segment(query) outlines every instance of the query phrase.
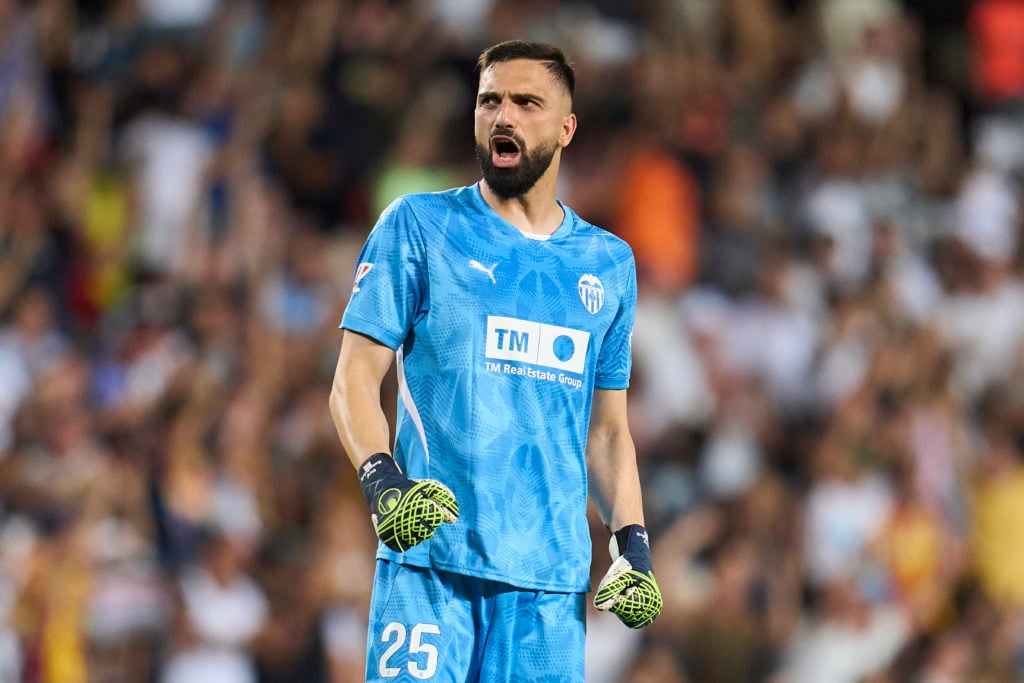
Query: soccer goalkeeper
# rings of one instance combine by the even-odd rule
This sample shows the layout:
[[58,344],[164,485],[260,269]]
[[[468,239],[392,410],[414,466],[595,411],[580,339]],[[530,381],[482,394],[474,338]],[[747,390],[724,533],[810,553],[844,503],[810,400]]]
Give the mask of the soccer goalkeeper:
[[[653,572],[633,442],[628,428],[626,391],[632,365],[630,344],[636,299],[636,269],[629,245],[580,218],[554,196],[561,154],[573,138],[577,123],[571,108],[575,76],[560,49],[534,42],[514,41],[495,45],[480,54],[474,140],[483,180],[472,186],[400,197],[380,217],[361,252],[352,293],[341,324],[344,331],[330,404],[339,436],[357,472],[379,540],[367,648],[366,680],[507,681],[583,681],[585,603],[592,557],[587,515],[588,493],[610,531],[611,563],[594,596],[596,607],[614,613],[631,629],[648,625],[658,616],[663,602]],[[397,357],[400,397],[393,448],[379,394],[383,378]]]

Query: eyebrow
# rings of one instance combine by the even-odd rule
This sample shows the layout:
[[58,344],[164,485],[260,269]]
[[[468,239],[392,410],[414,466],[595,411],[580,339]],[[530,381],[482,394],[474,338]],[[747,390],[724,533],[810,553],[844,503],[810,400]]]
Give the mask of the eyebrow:
[[[535,101],[539,103],[545,103],[546,99],[542,96],[537,94],[527,92],[525,93],[512,93],[508,95],[510,99],[517,104],[529,101]],[[501,94],[496,91],[490,90],[479,92],[477,96],[477,102],[483,101],[484,99],[491,98],[501,99]]]

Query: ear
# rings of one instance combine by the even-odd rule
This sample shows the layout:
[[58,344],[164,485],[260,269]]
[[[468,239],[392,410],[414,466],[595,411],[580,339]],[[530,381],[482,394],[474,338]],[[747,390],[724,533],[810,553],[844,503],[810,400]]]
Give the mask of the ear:
[[569,145],[574,135],[577,125],[577,120],[575,114],[571,113],[564,117],[559,137],[559,145],[564,148]]

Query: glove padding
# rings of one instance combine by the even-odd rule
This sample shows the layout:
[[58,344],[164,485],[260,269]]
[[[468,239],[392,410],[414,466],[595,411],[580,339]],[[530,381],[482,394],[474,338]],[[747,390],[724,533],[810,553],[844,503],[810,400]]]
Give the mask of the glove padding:
[[371,509],[371,516],[378,538],[389,548],[397,552],[403,552],[430,538],[441,524],[455,522],[459,514],[458,504],[452,491],[439,482],[431,479],[419,480],[410,479],[401,472],[391,456],[381,453],[370,457],[359,468],[360,484]]
[[647,533],[644,527],[639,525],[628,525],[612,535],[610,542],[610,553],[614,562],[599,584],[593,603],[597,609],[615,614],[624,624],[633,629],[639,629],[652,623],[662,610],[663,599],[653,573]]

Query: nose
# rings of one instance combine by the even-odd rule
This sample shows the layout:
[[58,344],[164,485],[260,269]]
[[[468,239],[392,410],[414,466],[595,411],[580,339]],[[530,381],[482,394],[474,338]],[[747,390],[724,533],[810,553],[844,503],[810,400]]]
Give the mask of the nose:
[[498,127],[513,127],[514,123],[512,113],[514,104],[508,99],[503,99],[499,105],[495,120],[495,125]]

